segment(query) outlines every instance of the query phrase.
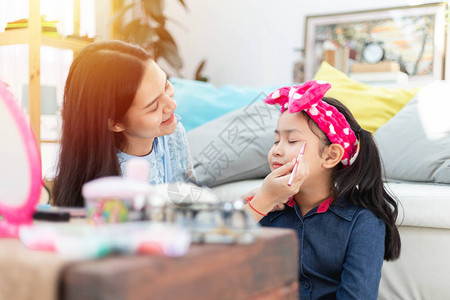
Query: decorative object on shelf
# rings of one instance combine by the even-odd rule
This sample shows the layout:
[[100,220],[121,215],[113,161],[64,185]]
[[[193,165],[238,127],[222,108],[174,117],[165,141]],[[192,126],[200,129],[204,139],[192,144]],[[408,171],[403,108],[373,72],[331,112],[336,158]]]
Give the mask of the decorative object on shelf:
[[383,42],[379,41],[370,41],[365,43],[365,45],[362,51],[362,57],[365,62],[359,63],[353,63],[350,69],[349,77],[354,80],[367,84],[376,85],[394,85],[407,86],[410,77],[404,72],[400,71],[400,63],[393,61],[388,61],[384,60],[385,54],[386,52],[383,45]]
[[[325,48],[324,44],[332,41],[342,47],[350,48],[350,64],[368,62],[378,63],[384,60],[393,61],[399,64],[400,70],[410,77],[416,77],[422,79],[443,79],[444,65],[445,35],[445,19],[446,3],[437,3],[412,6],[398,7],[374,10],[325,15],[311,16],[306,17],[305,51],[306,55],[305,62],[305,80],[310,80],[318,69],[324,57]],[[366,44],[370,41],[383,44],[381,49],[379,45],[372,43]]]
[[368,63],[374,64],[382,61],[385,55],[385,50],[383,46],[383,42],[380,41],[376,42],[371,41],[366,43],[362,51],[362,58]]
[[[166,24],[168,17],[164,15],[164,0],[134,0],[129,4],[124,6],[114,18],[114,22],[119,22],[120,28],[117,33],[119,38],[125,41],[133,43],[153,52],[155,59],[164,58],[171,67],[175,70],[178,76],[183,64],[178,49],[177,45],[174,39],[167,29]],[[125,20],[125,13],[132,8],[139,8],[139,14],[134,16],[132,20],[124,24]],[[185,9],[187,9],[184,0],[177,0]]]
[[299,53],[299,59],[294,63],[293,74],[293,82],[297,83],[301,83],[304,82],[304,49],[297,48],[293,50]]

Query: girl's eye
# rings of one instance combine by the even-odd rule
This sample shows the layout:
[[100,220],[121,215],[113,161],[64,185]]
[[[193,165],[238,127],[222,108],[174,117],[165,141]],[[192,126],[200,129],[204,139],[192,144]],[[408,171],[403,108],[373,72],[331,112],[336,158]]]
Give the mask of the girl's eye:
[[299,142],[297,141],[289,141],[289,144],[293,144]]
[[279,143],[279,141],[276,141],[275,140],[274,145]]

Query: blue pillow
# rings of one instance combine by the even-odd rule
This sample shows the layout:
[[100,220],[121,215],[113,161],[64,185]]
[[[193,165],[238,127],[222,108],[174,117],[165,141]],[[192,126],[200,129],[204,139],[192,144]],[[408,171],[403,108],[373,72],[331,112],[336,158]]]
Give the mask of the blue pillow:
[[281,86],[266,87],[264,88],[254,88],[225,85],[218,89],[210,83],[207,83],[198,81],[171,77],[169,81],[173,84],[175,91],[175,99],[178,105],[175,112],[181,116],[184,127],[188,131],[236,109],[243,107],[257,100],[260,100],[274,90]]

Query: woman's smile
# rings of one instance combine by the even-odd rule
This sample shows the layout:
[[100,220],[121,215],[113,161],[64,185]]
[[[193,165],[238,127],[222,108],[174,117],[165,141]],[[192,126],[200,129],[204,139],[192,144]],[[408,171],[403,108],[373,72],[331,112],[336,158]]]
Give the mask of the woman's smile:
[[174,118],[174,113],[172,113],[170,117],[166,120],[161,123],[161,125],[168,125],[172,123],[175,117]]

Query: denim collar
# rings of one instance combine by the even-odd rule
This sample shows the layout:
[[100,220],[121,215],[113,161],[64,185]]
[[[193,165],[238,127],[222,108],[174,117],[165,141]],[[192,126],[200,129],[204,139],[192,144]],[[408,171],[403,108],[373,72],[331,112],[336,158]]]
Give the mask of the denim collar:
[[[316,207],[310,210],[302,219],[318,214],[324,213],[328,211],[328,210],[340,217],[348,221],[352,221],[353,218],[358,208],[350,204],[345,198],[341,197],[336,200],[330,205],[326,211],[318,213],[317,211],[319,206]],[[284,210],[273,212],[269,214],[269,219],[271,222],[280,216],[288,211],[293,209],[299,217],[301,216],[300,207],[295,203],[294,207],[290,207],[286,206]]]
[[342,218],[348,221],[352,221],[355,214],[358,208],[358,207],[352,205],[344,198],[342,197],[337,200],[339,201],[335,201],[334,205],[330,205],[329,210],[331,211]]
[[[291,210],[294,209],[293,207],[285,206],[285,209],[282,210],[269,213],[268,217],[269,217],[270,222],[271,222],[283,214],[285,214],[287,210]],[[295,206],[297,206],[296,204]]]

